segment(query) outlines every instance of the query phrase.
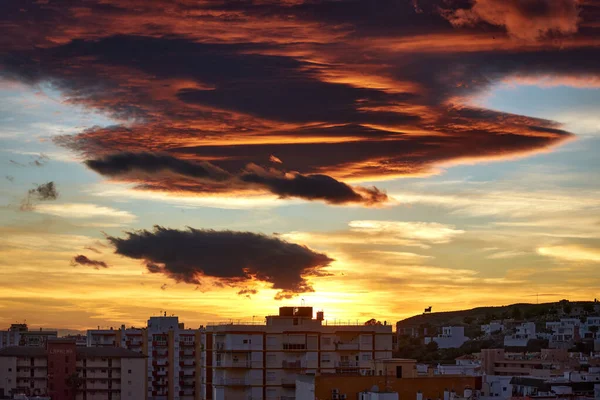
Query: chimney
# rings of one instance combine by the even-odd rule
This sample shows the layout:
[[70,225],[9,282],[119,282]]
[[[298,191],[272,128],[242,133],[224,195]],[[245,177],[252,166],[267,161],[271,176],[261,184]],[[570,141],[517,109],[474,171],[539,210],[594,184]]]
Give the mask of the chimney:
[[416,400],[423,400],[423,395],[421,391],[418,391],[416,395]]
[[443,400],[448,400],[450,399],[450,395],[448,389],[446,389],[448,388],[444,389],[444,393]]

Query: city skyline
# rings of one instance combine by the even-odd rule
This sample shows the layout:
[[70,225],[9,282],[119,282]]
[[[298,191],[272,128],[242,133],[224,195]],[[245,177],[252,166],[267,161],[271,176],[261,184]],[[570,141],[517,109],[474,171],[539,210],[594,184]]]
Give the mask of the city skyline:
[[143,325],[147,316],[166,310],[192,326],[229,319],[247,321],[283,306],[309,305],[325,311],[325,318],[365,322],[372,318],[393,323],[432,307],[434,312],[513,303],[594,300],[600,286],[600,116],[599,25],[600,1],[542,0],[529,9],[519,1],[481,0],[388,0],[207,2],[203,3],[100,0],[80,3],[28,0],[0,4],[0,322],[5,328],[24,319],[32,326],[84,330],[100,326]]

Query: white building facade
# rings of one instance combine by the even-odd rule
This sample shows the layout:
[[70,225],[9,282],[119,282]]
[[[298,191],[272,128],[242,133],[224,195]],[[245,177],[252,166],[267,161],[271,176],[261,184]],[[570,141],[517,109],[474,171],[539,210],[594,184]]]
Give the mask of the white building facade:
[[425,345],[433,341],[438,344],[438,348],[442,349],[453,348],[458,348],[462,346],[469,338],[464,335],[464,327],[454,326],[450,327],[442,327],[442,333],[434,337],[429,337],[425,338]]
[[317,313],[317,318],[313,320],[312,307],[281,307],[278,316],[267,316],[265,325],[233,324],[209,326],[206,332],[206,350],[202,359],[202,391],[207,399],[218,400],[269,400],[273,399],[290,400],[295,398],[296,379],[298,374],[348,372],[368,374],[372,369],[372,360],[390,358],[392,354],[392,325],[325,325],[322,313]]

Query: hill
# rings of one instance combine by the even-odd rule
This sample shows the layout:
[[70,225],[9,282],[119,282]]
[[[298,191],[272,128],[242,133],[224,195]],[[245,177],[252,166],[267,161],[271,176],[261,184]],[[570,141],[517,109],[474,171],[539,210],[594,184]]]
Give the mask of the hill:
[[467,310],[426,313],[408,318],[397,322],[397,329],[402,328],[419,327],[438,328],[444,326],[467,326],[486,324],[493,320],[513,319],[518,320],[527,320],[541,323],[564,317],[579,317],[584,314],[594,313],[598,307],[598,302],[584,301],[570,302],[566,299],[557,302],[537,304],[521,303],[503,306],[489,307],[479,307]]

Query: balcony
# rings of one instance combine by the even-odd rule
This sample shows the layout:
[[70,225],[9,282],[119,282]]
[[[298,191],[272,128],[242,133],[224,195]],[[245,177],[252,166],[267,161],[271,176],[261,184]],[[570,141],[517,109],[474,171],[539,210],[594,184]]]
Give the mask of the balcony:
[[301,360],[292,361],[288,361],[284,360],[283,362],[282,360],[282,368],[287,369],[299,369],[306,368],[306,363],[305,363]]
[[195,342],[191,341],[192,342],[188,341],[180,341],[180,346],[187,347],[191,347],[195,346]]
[[168,343],[166,342],[168,341],[152,341],[152,346],[155,347],[166,347]]
[[359,366],[359,362],[357,361],[340,361],[336,363],[336,367],[341,368],[358,368]]
[[180,367],[193,367],[197,364],[196,363],[195,361],[188,360],[184,360],[179,362]]
[[244,378],[220,378],[222,379],[217,379],[213,384],[213,385],[218,386],[251,386],[251,385],[250,381]]
[[223,368],[252,368],[252,365],[250,360],[217,360],[216,363],[216,367]]
[[250,344],[242,344],[222,343],[215,343],[215,350],[219,352],[250,352],[252,351],[251,346]]
[[340,342],[336,343],[336,350],[341,351],[358,351],[359,349],[359,343],[351,342]]

